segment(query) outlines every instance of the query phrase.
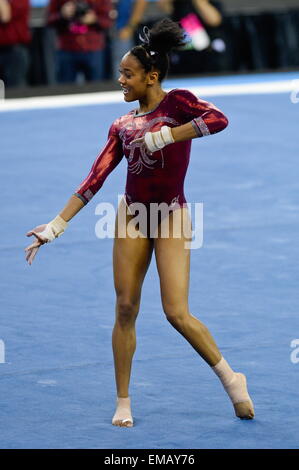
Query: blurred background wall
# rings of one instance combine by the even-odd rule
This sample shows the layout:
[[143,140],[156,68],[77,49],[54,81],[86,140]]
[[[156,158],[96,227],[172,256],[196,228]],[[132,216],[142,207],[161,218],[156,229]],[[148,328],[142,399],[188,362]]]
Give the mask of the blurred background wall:
[[[221,73],[240,73],[254,71],[296,69],[299,65],[299,0],[222,0],[224,19],[222,26],[219,30],[218,52],[214,52],[214,58],[204,70],[192,66],[198,61],[189,60],[188,54],[173,54],[171,74],[176,76],[182,74]],[[29,86],[37,86],[52,85],[56,84],[55,63],[56,39],[54,30],[45,25],[45,13],[48,0],[31,0],[31,6],[30,25],[32,33],[32,40],[29,46],[30,58],[30,64],[27,82]],[[162,16],[158,14],[156,0],[150,0],[142,23],[149,24]],[[113,79],[111,71],[111,51],[109,47],[109,32],[107,39],[105,80]],[[136,40],[138,37],[138,31],[136,31]],[[225,49],[220,45],[225,43]]]
[[282,9],[295,7],[299,6],[299,0],[223,0],[223,4],[224,4],[228,12],[246,12],[255,10],[256,11],[272,11],[276,9]]

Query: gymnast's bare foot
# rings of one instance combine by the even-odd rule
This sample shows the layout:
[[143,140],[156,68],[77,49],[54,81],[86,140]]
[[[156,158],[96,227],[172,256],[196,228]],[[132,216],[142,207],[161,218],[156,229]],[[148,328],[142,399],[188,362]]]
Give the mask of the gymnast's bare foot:
[[112,422],[113,425],[121,427],[132,427],[133,425],[133,420],[131,412],[130,397],[123,398],[121,397],[117,397],[116,411],[113,417]]
[[253,419],[254,415],[254,407],[251,399],[250,398],[247,390],[246,377],[244,374],[240,373],[235,373],[236,377],[236,383],[237,381],[239,387],[242,389],[243,393],[247,395],[248,399],[249,400],[238,402],[233,404],[235,411],[236,416],[240,418],[241,419]]

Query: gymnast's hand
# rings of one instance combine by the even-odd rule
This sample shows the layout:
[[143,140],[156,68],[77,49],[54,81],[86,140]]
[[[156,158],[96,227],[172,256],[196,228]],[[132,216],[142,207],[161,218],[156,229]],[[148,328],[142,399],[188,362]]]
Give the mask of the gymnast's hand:
[[45,225],[40,225],[36,227],[32,230],[28,232],[27,232],[26,236],[29,237],[33,235],[36,237],[36,240],[30,245],[25,248],[26,256],[26,261],[28,261],[29,265],[31,265],[40,246],[48,242],[48,239],[40,235],[40,233],[44,231],[47,225],[48,224],[43,224]]
[[36,237],[36,241],[29,245],[25,250],[27,253],[26,259],[30,265],[31,265],[40,246],[46,243],[51,242],[56,238],[60,236],[65,230],[69,224],[59,215],[47,224],[41,225],[30,231],[25,235],[30,236],[34,235]]
[[174,143],[174,139],[171,130],[171,128],[167,126],[163,126],[159,131],[155,132],[146,132],[144,136],[131,141],[130,145],[139,144],[144,144],[147,149],[151,154],[163,148],[167,145]]

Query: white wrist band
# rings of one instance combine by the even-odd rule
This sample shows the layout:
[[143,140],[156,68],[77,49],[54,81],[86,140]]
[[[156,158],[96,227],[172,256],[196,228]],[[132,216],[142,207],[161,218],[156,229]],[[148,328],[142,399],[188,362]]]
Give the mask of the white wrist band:
[[68,224],[65,220],[58,215],[51,221],[47,224],[45,229],[41,232],[38,234],[45,238],[49,240],[47,241],[50,242],[61,235],[65,230],[67,228]]
[[147,132],[144,137],[146,145],[149,151],[153,153],[154,152],[163,148],[167,145],[174,143],[174,139],[172,135],[171,128],[167,126],[162,126],[162,127],[159,131],[155,132]]
[[151,152],[155,152],[157,150],[154,143],[153,137],[151,132],[146,132],[144,138],[147,149]]
[[171,128],[167,126],[163,126],[161,129],[161,133],[163,138],[166,143],[166,145],[168,145],[175,142],[172,133]]

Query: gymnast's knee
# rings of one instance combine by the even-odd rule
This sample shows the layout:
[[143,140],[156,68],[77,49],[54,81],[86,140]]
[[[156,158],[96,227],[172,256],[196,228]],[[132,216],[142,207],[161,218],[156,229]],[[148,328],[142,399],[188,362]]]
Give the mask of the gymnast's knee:
[[176,328],[177,329],[182,330],[184,326],[188,320],[190,316],[189,312],[188,307],[180,306],[182,307],[164,305],[164,311],[166,318],[170,324]]
[[116,320],[120,326],[124,327],[127,326],[134,324],[138,314],[139,308],[139,301],[134,300],[130,300],[122,298],[118,298],[116,304]]

